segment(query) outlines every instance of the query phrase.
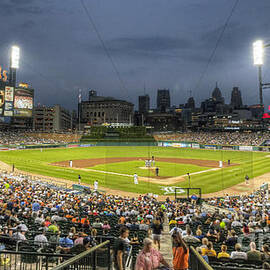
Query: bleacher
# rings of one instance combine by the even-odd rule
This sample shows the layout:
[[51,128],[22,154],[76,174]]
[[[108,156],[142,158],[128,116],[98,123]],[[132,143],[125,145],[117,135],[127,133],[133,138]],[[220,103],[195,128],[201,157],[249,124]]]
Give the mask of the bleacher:
[[[119,236],[121,227],[126,226],[130,229],[129,238],[132,244],[126,254],[129,269],[134,269],[137,257],[143,246],[143,241],[148,235],[150,221],[145,217],[150,213],[157,215],[162,205],[168,215],[170,229],[176,226],[184,232],[189,225],[194,237],[199,227],[203,236],[213,243],[213,250],[218,254],[221,250],[221,245],[225,243],[227,247],[227,251],[230,255],[235,249],[234,245],[227,241],[228,236],[235,233],[239,242],[241,242],[243,252],[248,252],[250,241],[254,242],[259,250],[264,245],[270,245],[270,233],[268,219],[268,204],[264,203],[266,190],[262,190],[245,197],[235,197],[213,198],[205,200],[199,205],[195,205],[185,198],[174,201],[166,200],[163,204],[151,197],[125,198],[103,194],[93,194],[75,193],[63,188],[43,182],[6,174],[2,174],[2,181],[0,181],[0,265],[7,267],[4,269],[15,269],[18,263],[22,269],[32,269],[33,265],[38,269],[53,269],[74,257],[73,264],[78,260],[82,263],[81,259],[77,257],[80,252],[62,244],[61,240],[72,236],[72,241],[76,240],[80,231],[84,235],[84,239],[89,238],[89,248],[107,243],[105,247],[94,250],[91,257],[87,252],[90,266],[103,268],[112,266],[112,251],[116,240]],[[268,257],[260,261],[225,258],[219,259],[215,256],[208,256],[209,263],[212,269],[222,269],[226,270],[233,269],[263,269],[263,264],[270,261],[270,252]],[[193,256],[201,256],[194,253],[191,247],[197,248],[202,246],[202,242],[195,243],[187,241]],[[41,228],[49,242],[45,243],[35,240],[36,236],[41,234]],[[243,224],[250,220],[249,231],[243,233]],[[34,202],[39,202],[39,210],[34,210]],[[36,221],[39,217],[37,213],[41,213],[43,221]],[[56,224],[57,230],[51,230],[49,227]],[[103,226],[98,224],[106,224],[109,229],[105,230]],[[22,238],[13,237],[20,232]],[[246,210],[245,216],[239,209]],[[226,220],[225,225],[221,226],[222,220]],[[45,225],[44,219],[51,224]],[[240,224],[234,226],[233,221]],[[198,234],[198,238],[202,239],[202,235]],[[120,219],[124,217],[124,221]]]

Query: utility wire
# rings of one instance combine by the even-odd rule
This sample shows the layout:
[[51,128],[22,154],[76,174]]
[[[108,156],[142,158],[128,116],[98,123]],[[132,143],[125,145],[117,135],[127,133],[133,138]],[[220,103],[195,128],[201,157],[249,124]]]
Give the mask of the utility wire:
[[94,20],[86,6],[83,0],[80,0],[82,6],[85,12],[87,17],[90,24],[90,26],[92,26],[101,44],[106,55],[111,63],[112,66],[114,71],[115,72],[118,79],[122,88],[122,90],[125,90],[127,94],[128,97],[130,98],[128,91],[121,76],[115,63],[102,37],[94,21]]
[[200,76],[196,85],[195,86],[195,90],[198,89],[198,88],[203,80],[204,76],[205,76],[212,61],[214,57],[220,43],[222,39],[224,33],[234,12],[240,0],[236,0],[228,16],[220,34],[217,40],[214,48],[211,54],[205,67],[205,68]]

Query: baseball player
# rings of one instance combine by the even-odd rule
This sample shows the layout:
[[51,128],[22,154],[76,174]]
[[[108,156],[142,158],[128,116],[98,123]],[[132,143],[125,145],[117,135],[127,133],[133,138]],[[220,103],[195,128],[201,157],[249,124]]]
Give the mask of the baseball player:
[[155,167],[155,159],[153,155],[151,161],[151,166],[154,167]]
[[94,185],[94,190],[97,191],[98,189],[98,180],[95,180]]
[[138,175],[135,173],[133,177],[134,179],[134,184],[137,185],[138,183]]

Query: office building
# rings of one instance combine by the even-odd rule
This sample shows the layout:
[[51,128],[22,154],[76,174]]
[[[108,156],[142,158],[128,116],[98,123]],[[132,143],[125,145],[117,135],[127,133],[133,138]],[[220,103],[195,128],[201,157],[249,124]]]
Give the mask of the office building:
[[144,96],[139,96],[139,113],[143,114],[147,114],[150,108],[150,99],[149,95],[142,95]]
[[238,109],[242,107],[243,106],[242,101],[241,91],[240,91],[238,87],[233,87],[233,89],[231,93],[231,101],[230,105],[231,105],[233,109]]
[[89,94],[89,101],[83,101],[78,104],[79,118],[79,122],[82,126],[101,125],[103,124],[116,126],[133,125],[134,104],[123,100],[118,100],[111,97],[98,96],[96,92],[93,96]]
[[164,113],[169,109],[171,105],[170,100],[170,93],[169,89],[158,89],[157,94],[157,110],[162,113]]
[[38,106],[34,108],[33,113],[33,130],[38,131],[51,132],[55,132],[71,130],[75,128],[76,122],[76,117],[74,120],[74,114],[73,112],[72,116],[70,112],[59,105],[55,105],[50,107],[44,106]]

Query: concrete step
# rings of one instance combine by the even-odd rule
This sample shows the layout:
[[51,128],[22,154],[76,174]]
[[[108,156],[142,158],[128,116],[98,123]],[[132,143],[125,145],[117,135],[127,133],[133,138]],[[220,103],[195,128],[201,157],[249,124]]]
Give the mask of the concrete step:
[[166,261],[171,265],[172,265],[173,254],[172,253],[172,248],[171,237],[169,233],[169,229],[168,220],[166,216],[163,226],[164,228],[164,230],[161,237],[161,249],[160,251]]

